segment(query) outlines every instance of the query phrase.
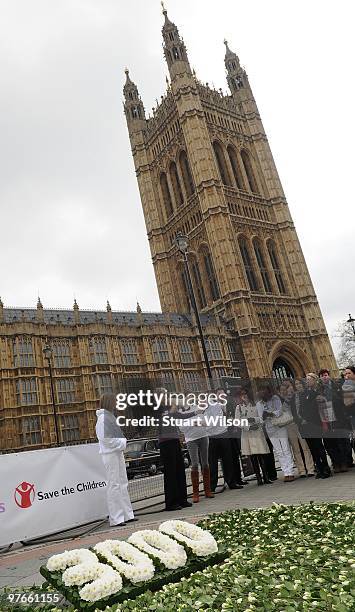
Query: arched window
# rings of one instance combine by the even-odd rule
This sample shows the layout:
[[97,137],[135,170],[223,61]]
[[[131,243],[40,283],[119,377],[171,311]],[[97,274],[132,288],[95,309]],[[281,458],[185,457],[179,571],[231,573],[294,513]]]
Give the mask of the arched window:
[[294,373],[287,362],[283,358],[278,358],[274,361],[272,370],[273,372],[273,376],[279,383],[286,379],[294,379]]
[[205,293],[200,272],[196,259],[191,265],[193,280],[195,295],[196,295],[199,308],[204,308],[207,304]]
[[179,60],[180,58],[180,56],[178,48],[174,47],[173,46],[172,53],[175,60]]
[[232,146],[228,146],[227,150],[231,164],[234,176],[238,189],[244,189],[244,184],[242,176],[240,169],[238,158],[235,150]]
[[268,241],[267,246],[270,259],[273,270],[279,291],[281,294],[285,294],[286,290],[281,270],[276,252],[275,244],[271,241]]
[[265,264],[265,261],[261,246],[258,240],[253,241],[254,250],[256,258],[261,274],[264,287],[266,293],[272,293],[272,288],[269,276],[269,273]]
[[258,286],[257,282],[253,268],[248,246],[246,240],[243,238],[239,238],[239,245],[242,258],[245,270],[249,285],[251,291],[258,291]]
[[256,182],[252,166],[249,155],[246,150],[242,150],[241,152],[241,156],[245,171],[248,180],[250,191],[255,192],[253,193],[258,193],[257,183]]
[[231,185],[231,181],[225,159],[223,150],[219,142],[215,141],[213,144],[213,147],[218,167],[222,182],[225,185]]
[[140,109],[138,106],[133,106],[131,110],[132,117],[133,119],[142,117],[141,116]]
[[183,204],[183,200],[184,200],[177,169],[175,162],[170,163],[170,174],[171,180],[173,187],[175,199],[176,204],[179,206]]
[[173,213],[173,205],[171,196],[168,184],[167,177],[165,173],[160,174],[160,184],[162,192],[163,199],[167,216],[169,218]]
[[208,280],[210,291],[211,296],[213,301],[219,300],[220,296],[219,288],[212,261],[211,254],[206,250],[203,254],[204,263],[206,274]]
[[184,184],[187,195],[190,196],[194,193],[195,189],[193,180],[187,156],[185,151],[181,151],[179,158],[181,172],[183,179]]

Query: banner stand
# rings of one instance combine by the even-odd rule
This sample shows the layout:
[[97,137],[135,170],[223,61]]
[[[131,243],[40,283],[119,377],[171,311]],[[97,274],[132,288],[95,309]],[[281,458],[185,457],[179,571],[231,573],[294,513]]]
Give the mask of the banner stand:
[[[59,541],[72,537],[68,533],[86,526],[95,524],[97,527],[93,527],[77,535],[73,536],[73,539],[77,537],[82,537],[99,527],[106,522],[108,517],[104,518],[106,519],[93,521],[80,525],[63,530],[57,531],[49,534],[43,537],[36,538],[20,541],[23,546],[30,546],[30,545],[46,543],[53,541]],[[58,535],[63,533],[63,537],[53,537]],[[13,547],[13,544],[9,545]]]

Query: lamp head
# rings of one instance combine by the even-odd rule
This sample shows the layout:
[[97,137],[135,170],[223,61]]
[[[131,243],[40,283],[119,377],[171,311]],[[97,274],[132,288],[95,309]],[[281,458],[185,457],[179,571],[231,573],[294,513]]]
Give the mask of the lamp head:
[[50,360],[52,356],[52,350],[50,346],[46,345],[43,350],[43,353],[46,359]]
[[188,239],[186,235],[185,235],[181,232],[179,232],[176,237],[176,243],[177,247],[181,253],[186,253],[188,249]]

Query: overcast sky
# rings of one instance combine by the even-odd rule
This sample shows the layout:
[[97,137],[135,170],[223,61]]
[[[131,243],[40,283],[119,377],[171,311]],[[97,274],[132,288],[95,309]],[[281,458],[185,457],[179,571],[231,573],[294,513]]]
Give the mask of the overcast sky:
[[[103,309],[108,298],[113,309],[134,309],[137,298],[144,310],[160,310],[122,104],[125,65],[137,84],[148,113],[165,90],[166,65],[163,57],[161,30],[163,19],[159,0],[0,0],[0,202],[1,210],[0,259],[1,265],[0,294],[6,306],[35,306],[39,292],[44,307],[72,307],[74,296],[81,308]],[[329,331],[355,307],[353,262],[354,246],[354,192],[352,182],[354,174],[354,18],[353,1],[306,0],[167,0],[168,15],[178,26],[186,44],[190,61],[200,79],[226,90],[223,40],[225,36],[247,70]]]

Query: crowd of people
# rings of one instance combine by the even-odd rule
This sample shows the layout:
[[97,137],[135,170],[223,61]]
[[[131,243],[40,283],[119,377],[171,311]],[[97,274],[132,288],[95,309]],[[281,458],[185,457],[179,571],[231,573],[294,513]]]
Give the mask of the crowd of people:
[[[223,388],[215,390],[216,400],[208,404],[201,414],[201,407],[185,405],[183,401],[173,400],[159,408],[159,448],[164,470],[165,510],[174,511],[193,505],[188,499],[185,468],[182,451],[182,442],[186,443],[191,463],[192,503],[198,503],[200,498],[200,465],[205,498],[213,498],[218,482],[219,460],[222,467],[224,480],[230,489],[241,489],[249,483],[242,477],[241,456],[249,458],[258,486],[271,484],[277,477],[275,458],[279,463],[285,483],[294,482],[296,474],[299,478],[314,477],[324,479],[338,473],[346,472],[355,465],[353,461],[355,418],[355,366],[348,366],[341,380],[332,380],[328,369],[321,369],[318,374],[311,372],[303,379],[263,382],[256,390],[251,380],[246,386],[242,384],[227,392]],[[115,396],[105,396],[101,401],[96,430],[109,484],[107,490],[111,525],[121,525],[134,519],[128,493],[128,483],[123,456],[126,441],[113,416],[115,409]],[[109,440],[103,424],[105,411],[109,413]],[[229,425],[217,417],[233,417],[234,423]],[[210,417],[218,418],[212,424]],[[239,427],[236,422],[248,424]]]

